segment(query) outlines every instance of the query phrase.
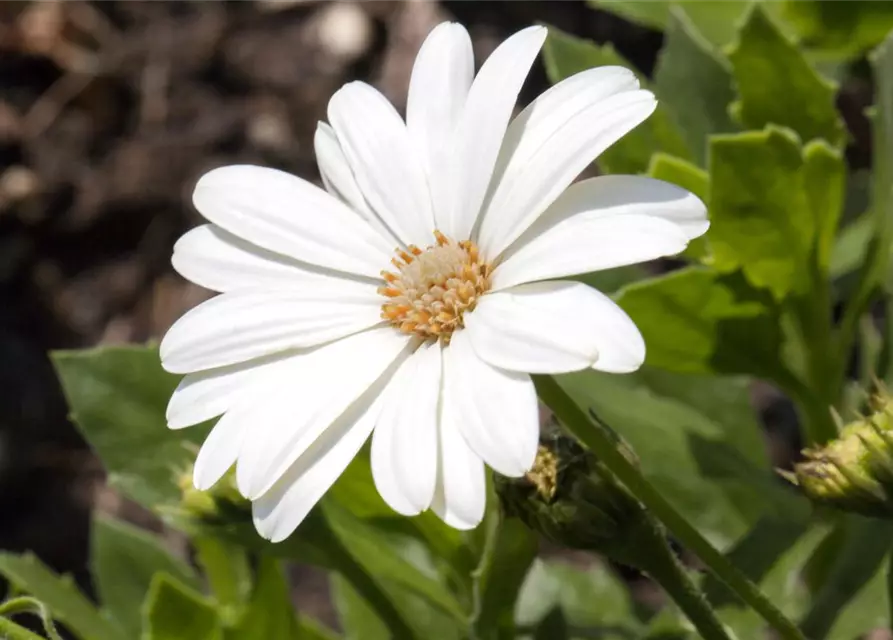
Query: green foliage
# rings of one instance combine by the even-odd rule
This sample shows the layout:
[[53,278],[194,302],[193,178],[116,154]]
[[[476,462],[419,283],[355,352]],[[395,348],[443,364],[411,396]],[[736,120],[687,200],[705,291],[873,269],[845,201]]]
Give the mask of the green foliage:
[[791,293],[804,294],[816,285],[815,278],[825,276],[843,201],[844,166],[840,154],[822,142],[814,142],[801,149],[796,138],[784,129],[771,127],[764,131],[712,137],[710,162],[711,192],[709,203],[711,218],[710,240],[717,269],[728,272],[740,268],[754,287],[769,289],[779,301]]
[[70,352],[55,352],[52,357],[75,424],[105,465],[110,485],[150,509],[177,504],[181,495],[175,479],[193,462],[195,448],[203,439],[208,430],[200,427],[173,432],[166,428],[164,410],[177,383],[177,378],[161,370],[156,349],[135,346]]
[[655,90],[660,102],[670,114],[695,162],[703,166],[706,162],[708,135],[719,133],[733,132],[738,129],[729,116],[729,107],[735,96],[730,69],[727,61],[719,56],[703,38],[681,7],[675,7],[671,12],[665,35],[666,43],[660,55],[655,72]]
[[9,581],[11,585],[35,597],[49,608],[55,619],[65,624],[81,640],[124,640],[130,637],[118,625],[101,614],[96,608],[80,591],[69,576],[60,576],[48,568],[32,554],[19,555],[8,553],[0,553],[0,574]]
[[820,0],[785,0],[782,14],[795,30],[802,45],[821,50],[827,54],[847,58],[858,55],[880,43],[893,27],[893,5],[887,2],[880,2],[869,0],[849,0],[845,2],[827,2]]
[[301,637],[301,631],[291,601],[291,594],[280,563],[273,558],[266,556],[260,559],[257,570],[256,583],[247,608],[237,626],[230,635],[239,640],[266,640],[271,638],[296,639]]
[[820,137],[835,145],[842,143],[845,135],[844,124],[834,105],[835,86],[823,78],[812,68],[804,55],[788,40],[759,5],[748,13],[735,45],[728,53],[741,100],[733,106],[733,112],[738,120],[750,129],[761,129],[770,124],[786,126],[797,132],[805,142]]
[[[690,154],[681,135],[664,107],[660,105],[649,119],[609,148],[598,159],[598,166],[608,173],[642,173],[646,171],[652,152],[661,151],[683,158],[689,158]],[[609,45],[601,45],[566,34],[551,26],[543,52],[544,61],[549,79],[555,83],[583,70],[596,66],[617,65],[632,69],[632,65],[621,56]],[[648,83],[640,73],[640,81],[646,88]]]
[[199,593],[164,573],[158,573],[152,581],[142,612],[144,621],[142,639],[147,640],[223,640],[223,628],[212,605]]
[[713,45],[724,45],[732,40],[736,32],[736,26],[740,21],[751,3],[743,0],[730,0],[719,2],[705,2],[698,0],[682,0],[671,2],[667,0],[646,0],[631,2],[623,0],[589,0],[594,7],[612,12],[634,22],[654,29],[665,30],[671,18],[674,7],[682,8],[690,17],[692,22]]
[[628,286],[618,293],[617,301],[636,323],[645,338],[648,347],[646,362],[652,366],[687,373],[747,373],[768,378],[785,375],[777,357],[782,338],[777,319],[777,312],[770,297],[752,287],[738,274],[722,275],[711,269],[692,267]]
[[129,637],[138,637],[141,627],[140,606],[146,597],[154,577],[160,573],[164,573],[190,587],[198,588],[199,583],[191,567],[171,555],[158,538],[140,529],[116,520],[97,515],[94,519],[91,540],[91,554],[92,570],[98,594],[104,609],[125,631]]

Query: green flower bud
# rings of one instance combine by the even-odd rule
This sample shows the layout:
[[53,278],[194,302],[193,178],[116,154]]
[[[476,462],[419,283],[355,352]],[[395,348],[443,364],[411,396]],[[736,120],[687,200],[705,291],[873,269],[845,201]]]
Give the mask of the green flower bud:
[[[642,507],[590,451],[585,449],[573,438],[557,433],[542,439],[533,469],[522,478],[508,478],[495,474],[496,489],[506,514],[518,518],[549,540],[566,547],[596,551],[626,564],[637,566],[636,550],[629,548],[630,532],[641,524],[644,512]],[[630,460],[635,461],[635,455],[621,442],[617,443]]]
[[193,482],[193,472],[191,468],[178,475],[177,483],[181,491],[181,498],[178,511],[180,516],[205,524],[224,524],[228,523],[250,521],[250,502],[241,495],[236,486],[234,469],[229,470],[213,487],[206,491],[201,491],[195,488]]
[[782,472],[783,476],[800,487],[801,491],[814,503],[873,517],[893,518],[893,402],[884,394],[872,398],[872,413],[842,427],[839,436],[825,445],[803,451],[805,460],[794,465],[794,473]]

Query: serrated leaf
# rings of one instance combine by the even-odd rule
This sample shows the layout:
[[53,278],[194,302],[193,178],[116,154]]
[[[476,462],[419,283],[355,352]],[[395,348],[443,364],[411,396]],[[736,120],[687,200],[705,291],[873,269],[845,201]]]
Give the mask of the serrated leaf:
[[828,268],[833,241],[843,202],[845,169],[841,154],[821,141],[812,142],[802,149],[794,135],[782,129],[771,127],[764,131],[712,137],[711,142],[710,167],[711,187],[709,206],[711,222],[709,237],[716,267],[722,271],[731,271],[740,268],[755,287],[768,289],[779,300],[792,293],[809,292],[817,273],[823,278]]
[[[649,118],[602,153],[597,160],[598,166],[606,173],[636,174],[646,171],[653,151],[662,151],[683,158],[689,158],[691,154],[665,109],[659,104],[657,110]],[[606,65],[619,65],[635,71],[634,66],[617,53],[610,44],[600,45],[588,40],[569,35],[554,27],[549,27],[549,36],[542,52],[548,77],[553,84],[589,68]],[[643,87],[647,87],[647,79],[637,72]]]
[[196,448],[207,433],[207,428],[199,427],[173,431],[166,427],[164,412],[178,379],[161,368],[157,348],[128,346],[124,347],[104,347],[80,351],[54,352],[51,356],[62,385],[75,424],[101,460],[107,471],[109,484],[150,509],[176,504],[181,496],[175,479],[193,462]]
[[142,609],[143,621],[143,640],[223,640],[222,625],[212,604],[197,592],[165,573],[158,573],[153,579]]
[[783,4],[782,15],[796,32],[802,45],[809,48],[819,49],[835,56],[850,58],[858,55],[880,43],[893,27],[893,3],[873,0],[849,0],[845,2],[829,2],[822,0],[786,0]]
[[771,300],[767,295],[748,286],[739,274],[721,275],[712,270],[692,267],[628,286],[617,293],[617,303],[634,319],[648,346],[645,362],[654,367],[686,373],[746,373],[775,380],[780,374],[777,356],[781,343],[781,334]]
[[673,6],[665,33],[665,44],[659,56],[655,72],[655,89],[661,104],[666,108],[697,164],[704,165],[706,161],[708,135],[731,132],[738,129],[729,116],[728,108],[735,96],[732,78],[728,62],[720,57],[704,39],[681,6]]
[[197,577],[189,565],[171,555],[159,538],[131,525],[98,514],[93,521],[91,540],[91,553],[92,573],[103,607],[120,625],[127,633],[128,637],[138,638],[142,623],[140,607],[145,599],[154,576],[162,572],[194,588],[200,587]]
[[728,53],[740,99],[733,107],[733,113],[744,126],[751,129],[761,129],[770,124],[785,126],[795,131],[804,142],[818,138],[827,140],[833,145],[842,145],[846,135],[844,124],[835,107],[835,86],[821,77],[811,66],[805,57],[766,14],[761,5],[754,5],[741,29],[738,40]]
[[119,626],[102,616],[96,608],[76,586],[70,576],[60,576],[49,569],[33,554],[18,555],[0,552],[0,573],[13,585],[44,603],[50,610],[54,618],[63,623],[81,640],[126,640],[130,637]]
[[254,588],[248,606],[238,624],[233,630],[227,632],[227,637],[233,640],[297,640],[301,637],[298,622],[291,600],[290,589],[278,560],[267,556],[260,556]]

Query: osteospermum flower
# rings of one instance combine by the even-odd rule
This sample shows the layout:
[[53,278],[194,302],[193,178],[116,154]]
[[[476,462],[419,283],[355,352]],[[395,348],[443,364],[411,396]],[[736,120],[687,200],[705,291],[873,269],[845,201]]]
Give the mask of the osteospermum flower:
[[597,155],[653,113],[655,100],[626,68],[604,67],[584,71],[552,87],[511,121],[514,102],[547,34],[543,27],[526,28],[502,43],[475,74],[468,32],[457,24],[441,24],[425,40],[412,71],[405,121],[377,90],[358,81],[345,85],[329,101],[328,124],[319,123],[314,146],[326,190],[281,171],[253,166],[228,166],[206,173],[195,186],[194,205],[211,223],[188,232],[175,246],[172,264],[188,280],[220,293],[178,319],[162,341],[161,356],[166,370],[187,374],[171,399],[167,416],[170,428],[181,428],[222,415],[199,451],[193,481],[199,490],[210,487],[235,463],[237,489],[253,502],[254,523],[261,535],[275,541],[288,537],[372,435],[371,460],[375,484],[388,505],[403,515],[430,509],[455,528],[474,528],[485,509],[485,464],[507,476],[521,476],[532,466],[538,447],[538,404],[530,373],[560,373],[589,368],[618,373],[634,371],[644,362],[645,345],[632,320],[605,295],[580,283],[556,279],[676,254],[707,229],[704,206],[695,196],[675,186],[644,177],[605,176],[570,184]]

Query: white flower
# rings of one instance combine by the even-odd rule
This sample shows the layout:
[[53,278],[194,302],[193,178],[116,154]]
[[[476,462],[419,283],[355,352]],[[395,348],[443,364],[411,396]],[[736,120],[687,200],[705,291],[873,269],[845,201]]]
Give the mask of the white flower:
[[543,27],[530,27],[514,35],[495,50],[474,77],[470,37],[460,24],[441,24],[430,34],[418,55],[411,78],[405,122],[378,91],[358,81],[346,85],[330,99],[327,124],[319,123],[314,145],[326,191],[290,174],[254,166],[227,166],[202,176],[194,191],[194,205],[211,223],[188,232],[174,246],[173,265],[188,280],[221,293],[181,317],[164,337],[160,356],[167,371],[187,374],[171,399],[166,418],[173,430],[222,416],[200,450],[193,475],[196,488],[208,489],[235,463],[238,489],[253,502],[254,523],[261,535],[276,542],[288,537],[372,435],[371,458],[375,484],[386,502],[403,515],[430,509],[455,528],[475,527],[485,508],[485,463],[501,474],[519,477],[533,464],[538,442],[537,399],[529,373],[561,373],[589,368],[620,373],[639,368],[646,348],[634,324],[609,298],[584,284],[554,279],[674,255],[707,229],[704,204],[681,188],[645,177],[607,176],[569,184],[600,153],[650,115],[657,103],[628,70],[610,66],[587,70],[552,87],[510,122],[518,92],[547,35]]

